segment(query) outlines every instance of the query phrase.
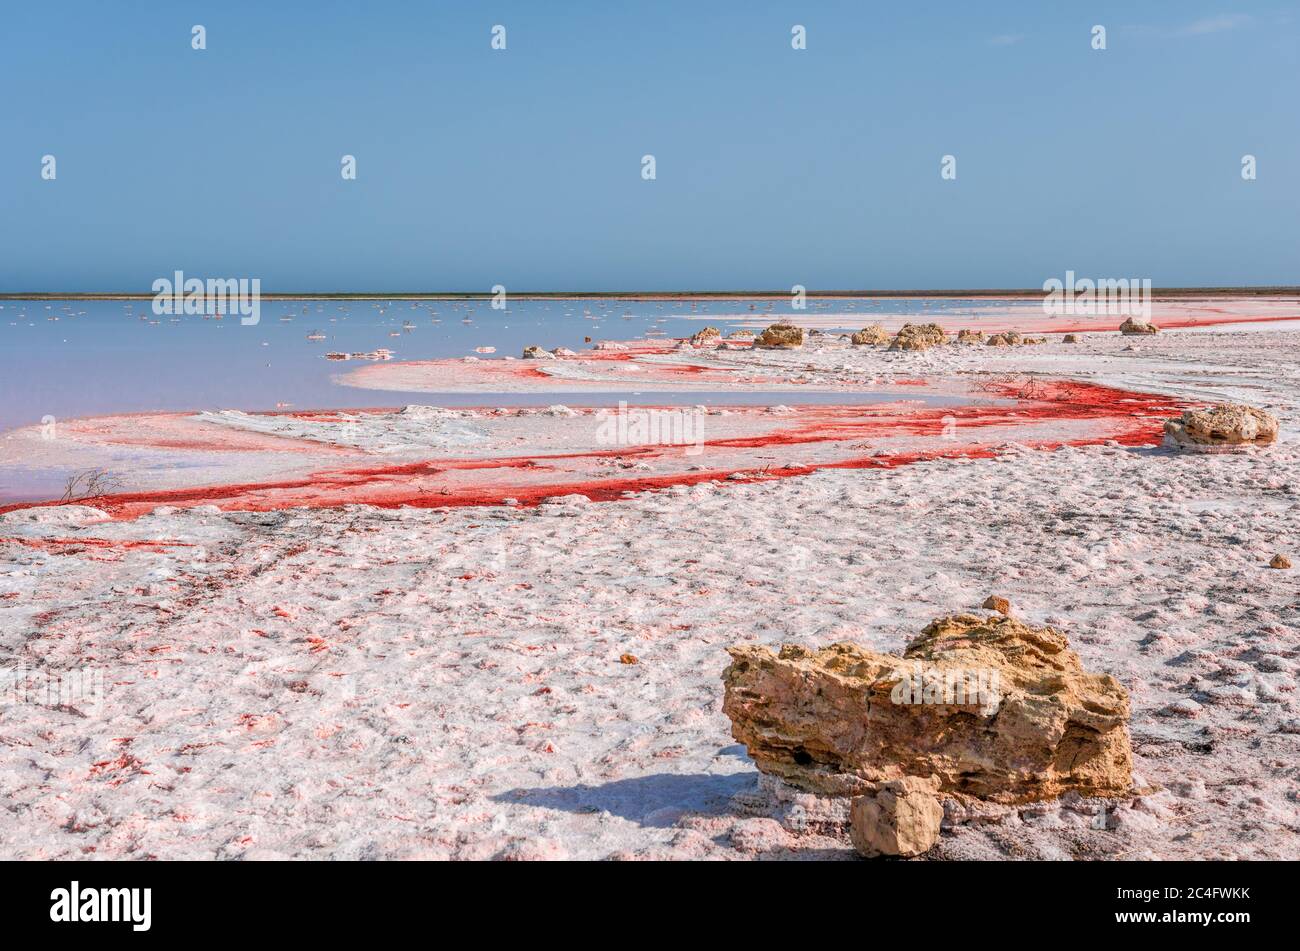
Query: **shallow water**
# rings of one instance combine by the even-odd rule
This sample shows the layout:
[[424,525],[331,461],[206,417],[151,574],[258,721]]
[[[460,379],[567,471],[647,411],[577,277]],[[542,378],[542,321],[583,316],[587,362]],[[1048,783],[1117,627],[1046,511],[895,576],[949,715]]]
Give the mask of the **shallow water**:
[[[296,409],[386,407],[417,403],[463,405],[565,403],[564,395],[417,394],[341,387],[332,378],[364,363],[324,360],[326,351],[364,352],[387,347],[398,361],[471,356],[477,347],[496,347],[493,357],[518,356],[526,344],[585,350],[584,337],[615,340],[640,339],[648,331],[663,331],[663,339],[688,336],[702,328],[705,315],[726,331],[757,319],[844,314],[843,329],[855,329],[881,316],[949,317],[1005,313],[1009,307],[1038,307],[1034,302],[930,299],[860,299],[810,300],[806,311],[792,312],[789,297],[765,301],[512,300],[505,311],[492,310],[489,302],[351,300],[337,302],[263,301],[259,325],[243,327],[237,318],[154,317],[149,301],[0,301],[0,431],[66,418],[114,413],[232,409],[264,412],[284,403]],[[645,401],[663,404],[713,402],[826,402],[826,394],[728,395],[685,393],[680,397],[655,392]],[[596,405],[634,394],[630,391],[601,398],[588,392],[572,399],[575,404]],[[306,339],[314,330],[327,335],[321,342]]]

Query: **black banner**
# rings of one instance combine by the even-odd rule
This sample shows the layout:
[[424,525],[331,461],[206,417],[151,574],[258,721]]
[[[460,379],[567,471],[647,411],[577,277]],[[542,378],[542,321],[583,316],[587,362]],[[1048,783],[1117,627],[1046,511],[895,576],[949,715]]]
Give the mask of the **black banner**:
[[457,864],[409,863],[6,863],[3,931],[9,940],[66,933],[146,940],[152,937],[336,938],[476,922],[484,937],[519,933],[561,941],[564,934],[612,937],[609,929],[634,925],[636,935],[726,929],[733,941],[758,922],[783,921],[795,928],[859,927],[873,940],[895,933],[910,940],[977,935],[982,927],[1045,929],[1073,936],[1132,933],[1183,935],[1194,930],[1228,941],[1260,925],[1283,927],[1292,915],[1281,907],[1294,866],[1278,863],[949,863],[863,861],[835,863]]

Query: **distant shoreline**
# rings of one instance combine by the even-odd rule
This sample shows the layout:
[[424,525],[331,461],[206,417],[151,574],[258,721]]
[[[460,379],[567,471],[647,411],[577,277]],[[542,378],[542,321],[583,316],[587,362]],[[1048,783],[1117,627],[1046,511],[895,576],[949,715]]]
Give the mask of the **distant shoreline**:
[[[526,300],[717,300],[790,298],[791,294],[785,290],[735,290],[731,291],[611,292],[542,292],[530,291],[508,292],[508,298]],[[1042,289],[966,289],[914,290],[808,290],[804,296],[816,299],[855,299],[872,298],[895,299],[934,298],[963,299],[1040,299],[1045,295]],[[493,292],[347,292],[329,293],[300,292],[296,293],[261,293],[261,300],[492,300]],[[1154,288],[1151,292],[1153,298],[1193,298],[1300,297],[1300,286],[1266,286],[1262,287],[1190,287]],[[0,293],[0,300],[151,300],[157,295],[150,293],[111,292],[42,292]]]

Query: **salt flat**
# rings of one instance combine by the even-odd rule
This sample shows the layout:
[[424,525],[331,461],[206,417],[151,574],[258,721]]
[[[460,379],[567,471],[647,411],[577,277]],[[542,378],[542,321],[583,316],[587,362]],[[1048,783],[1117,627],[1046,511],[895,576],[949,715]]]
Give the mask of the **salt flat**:
[[[1132,737],[1140,789],[1118,803],[1078,800],[967,812],[951,808],[935,858],[1297,858],[1300,823],[1300,579],[1266,566],[1273,553],[1300,550],[1300,333],[1256,330],[1087,337],[1082,344],[1014,348],[946,347],[915,354],[826,346],[820,352],[676,354],[761,375],[798,373],[825,387],[927,381],[937,394],[976,378],[1021,381],[1036,374],[1184,401],[1243,400],[1281,417],[1279,444],[1239,455],[1189,456],[1098,432],[998,431],[988,457],[934,457],[908,464],[731,480],[722,475],[594,503],[572,493],[529,506],[387,507],[354,504],[223,511],[213,504],[150,502],[147,514],[101,515],[95,506],[19,509],[0,518],[0,662],[40,670],[101,669],[103,697],[59,706],[28,701],[0,708],[0,853],[2,857],[591,857],[844,858],[853,856],[838,807],[760,780],[720,710],[724,646],[738,642],[819,646],[845,639],[896,652],[935,615],[976,608],[989,592],[1007,595],[1021,618],[1064,628],[1088,669],[1115,674],[1133,697]],[[271,438],[291,457],[304,437],[222,419],[263,460]],[[369,437],[315,443],[345,465],[376,447]],[[467,428],[445,452],[481,451],[480,431]],[[1030,448],[1063,437],[1099,444]]]

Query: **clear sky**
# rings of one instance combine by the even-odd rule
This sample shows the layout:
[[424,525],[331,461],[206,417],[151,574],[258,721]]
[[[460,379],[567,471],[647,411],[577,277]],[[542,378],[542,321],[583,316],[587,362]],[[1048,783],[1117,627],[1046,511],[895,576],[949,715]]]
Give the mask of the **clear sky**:
[[[1300,6],[1293,2],[898,2],[608,2],[177,2],[12,2],[0,21],[0,290],[147,290],[154,279],[180,269],[195,277],[261,277],[263,291],[618,289],[1039,287],[1049,276],[1150,277],[1157,286],[1300,283]],[[493,25],[506,26],[507,50],[490,49]],[[340,177],[342,155],[356,156],[357,180]],[[1257,180],[1242,181],[1244,154],[1257,156]],[[792,25],[806,26],[807,49],[791,49]],[[192,25],[205,26],[207,50],[191,49]],[[956,180],[940,178],[942,156],[956,156]],[[1107,50],[1091,49],[1093,25],[1105,25]],[[655,155],[657,179],[643,181],[641,157]],[[45,154],[56,156],[56,180],[40,178]]]

